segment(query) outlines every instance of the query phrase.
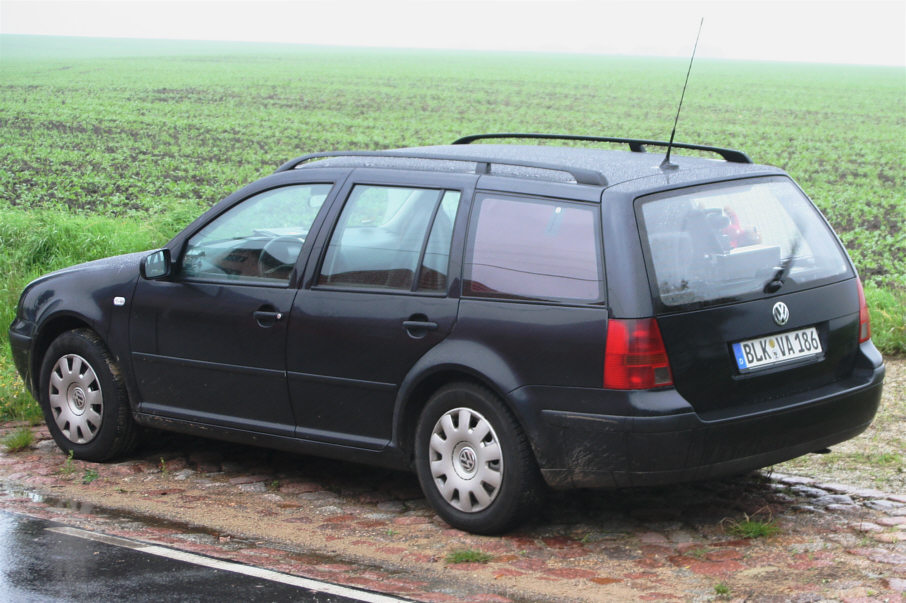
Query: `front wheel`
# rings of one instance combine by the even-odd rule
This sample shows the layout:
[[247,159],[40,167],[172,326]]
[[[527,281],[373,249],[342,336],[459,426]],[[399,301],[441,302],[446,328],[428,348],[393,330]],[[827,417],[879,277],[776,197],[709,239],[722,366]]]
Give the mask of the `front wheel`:
[[40,381],[40,403],[50,432],[59,447],[65,452],[72,451],[74,458],[92,461],[103,461],[127,453],[137,442],[137,427],[133,421],[126,391],[118,368],[111,355],[96,334],[86,328],[61,334],[49,347],[42,363]]
[[499,399],[485,388],[470,383],[447,385],[432,396],[421,415],[416,428],[415,449],[415,463],[421,486],[428,500],[437,513],[452,526],[474,533],[486,534],[501,533],[522,521],[541,504],[542,484],[532,451],[519,425]]

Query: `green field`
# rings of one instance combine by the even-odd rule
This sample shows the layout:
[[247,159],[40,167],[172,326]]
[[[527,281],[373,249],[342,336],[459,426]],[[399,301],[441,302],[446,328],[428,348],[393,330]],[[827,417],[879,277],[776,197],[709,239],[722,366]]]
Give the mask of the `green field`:
[[[6,335],[22,285],[39,274],[72,263],[160,245],[199,213],[243,184],[267,174],[287,159],[308,152],[337,149],[370,149],[449,142],[464,134],[494,131],[553,132],[668,139],[687,64],[685,60],[596,56],[326,48],[260,44],[103,40],[6,35],[0,37],[0,343],[0,415],[35,415],[35,406],[23,392],[11,366]],[[818,204],[846,244],[867,286],[875,342],[888,354],[906,353],[906,72],[901,68],[764,63],[698,60],[694,66],[676,140],[744,149],[757,162],[777,165],[789,171]]]

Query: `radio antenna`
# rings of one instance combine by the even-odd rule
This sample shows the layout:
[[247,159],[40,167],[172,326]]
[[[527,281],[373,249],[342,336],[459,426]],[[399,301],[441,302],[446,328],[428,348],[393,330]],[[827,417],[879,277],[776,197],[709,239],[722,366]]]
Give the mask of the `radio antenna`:
[[689,78],[703,23],[703,16],[700,23],[695,43],[693,49],[687,73],[677,111],[673,128],[667,148],[666,154],[664,159],[660,165],[660,169],[665,170],[673,170],[678,168],[678,166],[670,162],[670,157],[675,135],[677,125],[685,93]]

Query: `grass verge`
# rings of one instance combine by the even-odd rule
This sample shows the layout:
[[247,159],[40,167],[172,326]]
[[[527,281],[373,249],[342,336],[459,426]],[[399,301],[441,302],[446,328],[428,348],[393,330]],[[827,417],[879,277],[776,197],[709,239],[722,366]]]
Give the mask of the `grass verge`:
[[453,551],[447,555],[446,560],[447,562],[452,564],[469,563],[487,563],[493,559],[492,555],[473,549],[466,549],[462,550],[457,550]]
[[883,288],[872,284],[866,284],[865,289],[866,301],[869,307],[873,343],[886,355],[906,355],[906,289]]
[[766,538],[777,534],[780,530],[772,518],[761,520],[745,515],[743,520],[725,520],[721,522],[725,530],[729,535],[744,539]]
[[[10,355],[6,327],[14,318],[19,295],[29,281],[45,273],[82,262],[113,255],[154,248],[163,244],[174,234],[175,225],[146,216],[117,218],[100,215],[75,215],[47,209],[0,209],[0,324],[0,419],[40,422],[42,417],[40,410],[18,377]],[[872,336],[875,345],[887,356],[906,355],[906,291],[867,283],[864,290],[871,314]]]
[[34,441],[34,435],[30,428],[26,427],[20,427],[3,437],[0,443],[10,452],[17,452],[22,451],[30,447]]

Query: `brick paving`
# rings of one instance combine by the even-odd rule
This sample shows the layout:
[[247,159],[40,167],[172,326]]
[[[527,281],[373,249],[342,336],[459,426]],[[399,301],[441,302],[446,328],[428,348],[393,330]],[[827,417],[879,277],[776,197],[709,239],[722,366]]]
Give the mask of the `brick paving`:
[[[298,575],[425,601],[627,600],[868,601],[906,601],[906,496],[794,476],[758,473],[733,479],[653,489],[553,493],[532,524],[501,537],[474,536],[451,528],[430,512],[413,475],[267,450],[158,433],[130,459],[106,465],[69,461],[40,426],[33,448],[19,453],[0,452],[0,507],[94,530]],[[733,534],[733,527],[748,518],[774,522],[779,531],[771,537],[746,539]],[[451,563],[448,555],[457,550],[475,550],[491,556],[487,563]],[[0,436],[18,425],[0,425]]]

